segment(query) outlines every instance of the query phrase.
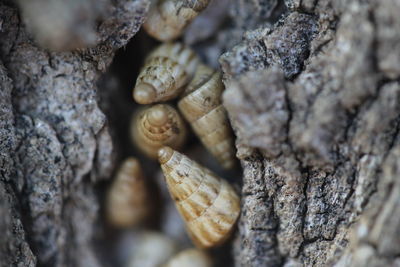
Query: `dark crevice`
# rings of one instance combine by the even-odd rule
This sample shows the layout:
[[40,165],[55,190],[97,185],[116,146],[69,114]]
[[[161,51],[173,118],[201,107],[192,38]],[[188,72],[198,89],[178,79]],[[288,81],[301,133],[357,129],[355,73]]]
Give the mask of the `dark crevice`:
[[[28,244],[34,255],[37,255],[39,250],[33,238],[31,226],[33,225],[33,220],[31,217],[31,211],[29,203],[28,204],[29,192],[27,187],[26,174],[24,173],[22,174],[24,181],[23,185],[20,192],[17,188],[17,185],[12,181],[10,181],[10,185],[13,189],[17,197],[17,202],[16,200],[17,205],[16,209],[20,215],[21,223],[25,233],[25,238]],[[28,137],[24,136],[19,139],[14,151],[13,164],[13,168],[16,172],[17,170],[24,171],[19,169],[17,164],[22,162],[19,151],[25,141],[28,140]],[[17,130],[17,123],[15,123],[15,131]],[[20,137],[16,133],[15,132],[15,137]],[[14,174],[14,177],[17,177],[17,174]],[[15,117],[15,122],[17,119],[15,115]]]
[[[354,169],[351,175],[351,179],[349,179],[347,180],[352,182],[351,183],[349,186],[350,191],[347,194],[344,200],[343,205],[343,209],[345,209],[347,205],[347,204],[351,198],[354,194],[355,190],[354,186],[357,179],[356,178],[357,173]],[[337,230],[337,227],[336,228]]]
[[286,137],[284,142],[289,145],[290,151],[294,157],[297,162],[300,169],[301,173],[303,173],[304,167],[303,163],[300,158],[290,138],[290,131],[291,123],[293,119],[293,114],[294,110],[292,106],[291,100],[289,94],[289,90],[286,84],[285,86],[285,99],[287,110],[288,118],[285,126],[286,132]]
[[[271,209],[270,210],[270,214],[275,221],[276,219],[276,224],[274,228],[269,230],[268,232],[273,236],[273,242],[271,247],[274,252],[276,258],[278,262],[277,261],[277,266],[283,266],[284,262],[284,258],[282,254],[280,252],[278,248],[278,244],[277,233],[279,232],[280,226],[280,221],[275,211],[275,201],[273,201],[273,196],[269,196],[266,201],[268,201],[272,202],[270,205]],[[262,159],[260,160],[262,167],[261,165],[262,174],[261,178],[264,182],[264,187],[265,189],[264,194],[267,194],[268,190],[266,187],[265,181],[267,178],[267,174],[266,172],[268,168],[267,167],[265,163],[266,159]]]
[[[397,143],[400,135],[400,113],[399,116],[395,119],[393,124],[395,125],[395,130],[393,134],[393,136],[389,144],[388,143],[388,148],[384,156],[383,157],[383,161],[384,163],[387,157],[390,153]],[[398,104],[400,104],[399,102]]]
[[308,194],[307,194],[309,182],[310,182],[310,170],[307,169],[305,172],[302,172],[303,176],[303,177],[305,180],[303,190],[304,199],[303,202],[304,203],[303,212],[301,216],[301,220],[302,226],[301,232],[303,237],[303,240],[299,247],[297,256],[298,256],[303,252],[304,248],[304,247],[307,243],[307,241],[305,237],[304,229],[306,224],[306,220],[308,209]]

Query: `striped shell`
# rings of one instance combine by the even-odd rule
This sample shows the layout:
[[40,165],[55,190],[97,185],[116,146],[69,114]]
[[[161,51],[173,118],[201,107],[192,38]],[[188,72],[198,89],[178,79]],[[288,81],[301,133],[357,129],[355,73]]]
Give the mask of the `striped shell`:
[[179,37],[190,23],[200,12],[206,8],[210,0],[159,0],[153,5],[143,26],[147,33],[153,37],[161,41],[170,41]]
[[121,165],[112,184],[107,196],[106,209],[107,217],[110,223],[118,227],[130,227],[143,221],[148,216],[151,205],[149,205],[148,193],[143,174],[139,162],[134,158],[127,158]]
[[173,147],[175,149],[180,149],[186,140],[187,134],[186,126],[177,110],[172,106],[165,104],[158,104],[156,105],[150,106],[140,110],[133,116],[131,123],[131,135],[133,143],[145,154],[149,157],[155,159],[157,158],[157,153],[160,148],[166,145]]
[[191,248],[193,249],[187,249],[182,251],[169,260],[164,266],[165,267],[189,267],[187,266],[194,267],[211,267],[213,266],[211,258],[207,253],[201,250]]
[[135,101],[140,104],[146,104],[167,101],[177,97],[182,91],[184,87],[192,78],[199,62],[199,58],[190,48],[179,43],[166,43],[157,48],[146,58],[145,63],[137,79],[133,94]]
[[193,161],[184,155],[168,147],[164,147],[158,152],[159,160],[171,196],[175,201],[176,206],[184,221],[189,234],[195,245],[201,248],[207,248],[217,246],[223,243],[229,236],[239,215],[240,209],[239,200],[238,196],[229,183],[215,175],[209,170]]
[[194,78],[187,87],[182,98],[178,103],[178,107],[184,117],[190,124],[192,128],[203,144],[214,156],[225,169],[233,168],[236,162],[235,153],[234,138],[225,109],[222,105],[221,97],[224,87],[221,78],[221,74],[204,65],[199,65]]

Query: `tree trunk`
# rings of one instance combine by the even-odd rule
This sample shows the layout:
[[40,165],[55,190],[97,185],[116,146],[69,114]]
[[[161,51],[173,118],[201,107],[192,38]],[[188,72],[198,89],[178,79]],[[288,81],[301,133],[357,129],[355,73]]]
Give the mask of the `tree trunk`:
[[[220,61],[227,80],[224,101],[237,136],[238,155],[243,166],[242,213],[239,224],[239,236],[236,246],[236,264],[244,266],[321,266],[337,264],[337,266],[392,266],[400,264],[400,193],[399,128],[400,116],[400,15],[399,1],[321,1],[287,1],[288,11],[281,20],[269,29],[261,28],[247,33],[243,42],[221,57]],[[259,6],[250,6],[249,10],[260,8],[271,1],[258,1]]]
[[[210,8],[186,32],[184,40],[192,45],[209,65],[221,65],[226,87],[223,100],[236,135],[237,155],[243,168],[242,209],[233,248],[234,262],[238,266],[400,266],[400,83],[400,2],[396,0],[253,0],[225,0],[215,4],[219,12]],[[96,190],[99,181],[109,177],[114,167],[114,153],[106,117],[98,105],[97,86],[101,73],[107,69],[117,49],[126,45],[143,23],[149,4],[149,0],[82,1],[42,0],[18,1],[18,8],[13,1],[0,0],[0,219],[0,229],[4,234],[0,241],[0,266],[106,266],[96,249],[93,235],[101,223],[99,217],[99,194]],[[221,20],[226,12],[228,24]],[[202,28],[210,29],[196,36]]]
[[[61,266],[101,266],[99,255],[95,255],[92,244],[92,236],[98,219],[99,203],[94,186],[102,177],[109,177],[112,166],[112,147],[105,116],[97,104],[96,81],[111,61],[116,50],[126,44],[137,31],[142,23],[148,7],[148,0],[116,1],[97,10],[99,1],[19,1],[22,17],[14,3],[0,0],[0,35],[1,55],[0,72],[1,92],[0,179],[1,202],[2,232],[7,234],[1,239],[0,254],[1,266]],[[31,38],[27,27],[42,45],[55,49],[83,47],[90,44],[94,47],[72,52],[50,52],[38,46]],[[91,26],[101,15],[103,19],[96,34]],[[49,36],[49,40],[40,39],[41,35]]]

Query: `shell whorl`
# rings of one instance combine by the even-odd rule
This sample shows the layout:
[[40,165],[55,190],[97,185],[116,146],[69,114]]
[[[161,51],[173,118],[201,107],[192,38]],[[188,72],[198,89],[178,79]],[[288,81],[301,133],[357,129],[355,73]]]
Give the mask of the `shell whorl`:
[[187,132],[186,126],[181,117],[175,108],[169,105],[163,104],[158,104],[143,109],[133,116],[131,124],[131,134],[134,144],[143,152],[148,156],[155,159],[157,158],[157,153],[160,148],[166,145],[173,147],[175,149],[180,149],[186,140]]
[[221,72],[216,72],[207,66],[201,65],[197,69],[194,79],[190,82],[185,91],[183,97],[178,103],[178,107],[185,118],[190,124],[196,134],[204,145],[214,156],[224,168],[228,169],[233,167],[236,164],[234,142],[234,138],[225,109],[222,105],[221,97],[224,87],[221,78]]
[[239,215],[240,210],[239,197],[230,185],[224,180],[218,177],[209,170],[193,161],[184,155],[167,147],[163,147],[159,152],[159,159],[171,196],[174,200],[177,208],[184,220],[188,231],[194,243],[201,248],[208,248],[222,244],[229,236]]
[[184,87],[192,78],[199,62],[199,60],[197,56],[190,48],[179,43],[166,43],[155,49],[152,53],[148,55],[137,79],[133,94],[135,101],[141,104],[148,104],[170,100],[176,97],[180,94]]
[[141,222],[148,216],[150,207],[147,188],[146,187],[145,181],[140,164],[135,158],[127,158],[121,165],[117,173],[114,181],[108,193],[106,205],[107,216],[109,221],[114,225],[120,227],[129,227]]
[[170,41],[179,37],[184,30],[199,13],[206,8],[210,0],[159,0],[156,4],[152,6],[145,22],[143,25],[147,33],[153,37],[161,41]]

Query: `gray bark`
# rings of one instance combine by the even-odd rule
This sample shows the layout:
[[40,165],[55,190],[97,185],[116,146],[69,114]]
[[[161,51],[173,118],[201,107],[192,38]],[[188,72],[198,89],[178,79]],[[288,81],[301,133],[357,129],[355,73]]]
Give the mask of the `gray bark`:
[[[15,3],[0,2],[1,102],[1,177],[0,181],[1,199],[1,213],[5,219],[2,223],[2,232],[6,234],[0,250],[1,266],[34,266],[36,262],[41,266],[101,266],[97,256],[94,252],[92,242],[94,229],[98,219],[99,201],[93,188],[99,180],[109,176],[112,166],[112,147],[105,116],[97,105],[96,84],[101,72],[111,63],[115,50],[126,44],[142,24],[149,2],[144,0],[131,1],[117,1],[104,7],[103,22],[98,26],[95,45],[90,48],[72,52],[51,52],[38,46],[26,29],[31,27],[39,41],[43,30],[47,31],[49,40],[40,40],[48,47],[59,49],[83,42],[80,33],[96,35],[91,27],[99,17],[96,12],[81,22],[78,17],[86,12],[63,8],[64,1],[18,1],[25,16],[22,20]],[[50,28],[54,18],[50,16],[47,4],[52,5],[53,11],[58,10],[59,14],[52,13],[67,30]],[[79,1],[82,5],[96,6],[96,1]],[[75,25],[67,25],[71,21],[80,26],[69,32]],[[28,12],[38,12],[34,16]],[[59,33],[65,38],[60,40]]]
[[399,163],[400,67],[400,17],[396,15],[400,10],[399,1],[321,1],[286,1],[288,10],[280,21],[268,29],[264,27],[246,33],[247,38],[221,57],[220,61],[226,78],[224,101],[237,136],[238,155],[244,170],[242,197],[242,214],[239,224],[239,235],[236,244],[236,264],[244,266],[323,266],[336,264],[340,266],[394,266],[399,264],[399,182]]

